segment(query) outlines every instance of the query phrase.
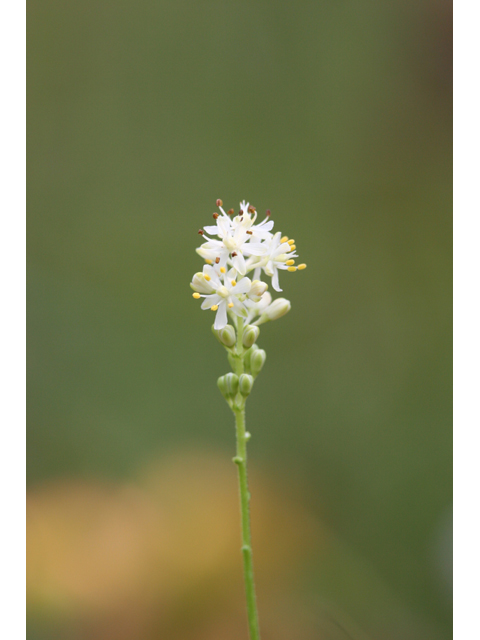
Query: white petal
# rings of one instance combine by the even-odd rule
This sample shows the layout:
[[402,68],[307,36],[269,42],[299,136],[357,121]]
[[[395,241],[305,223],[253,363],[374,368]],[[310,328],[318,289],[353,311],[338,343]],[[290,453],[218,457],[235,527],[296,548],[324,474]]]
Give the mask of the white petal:
[[268,245],[261,243],[249,243],[245,245],[245,253],[249,255],[262,256],[268,253]]
[[222,300],[222,302],[218,305],[218,309],[216,313],[214,328],[217,330],[223,329],[227,324],[227,304],[226,300]]
[[244,277],[238,282],[236,286],[231,289],[232,293],[236,294],[234,295],[246,293],[250,290],[251,286],[251,282],[249,278],[248,277]]
[[216,256],[216,252],[206,249],[203,246],[196,248],[196,252],[204,259],[209,259],[214,260]]
[[275,290],[279,292],[283,290],[279,287],[279,282],[278,271],[276,267],[275,266],[273,270],[272,281],[272,286]]
[[209,309],[213,306],[220,303],[219,302],[223,299],[221,298],[217,294],[213,294],[205,297],[204,301],[202,302],[201,309],[204,310]]
[[242,316],[246,316],[247,314],[247,310],[244,304],[239,299],[234,296],[231,296],[229,300],[230,303],[233,303],[233,309],[232,309],[236,315]]
[[205,274],[210,278],[211,282],[211,286],[213,290],[214,290],[218,289],[221,285],[220,281],[219,276],[216,271],[212,265],[205,265],[204,268],[204,274]]
[[221,250],[223,247],[223,242],[219,240],[217,240],[209,239],[207,243],[206,241],[202,246],[204,249],[216,251]]
[[245,261],[243,255],[239,253],[234,257],[232,259],[232,263],[235,269],[243,276],[246,272],[246,266]]
[[209,234],[213,235],[217,235],[219,234],[219,230],[217,225],[207,225],[209,226],[204,226],[204,230]]
[[272,257],[276,257],[282,254],[288,254],[291,252],[290,251],[288,243],[281,243],[271,254]]
[[264,231],[261,229],[256,228],[252,237],[258,238],[264,240],[269,240],[272,236],[272,234],[268,231]]
[[273,237],[270,247],[270,252],[273,253],[277,248],[280,244],[281,236],[282,238],[281,232],[277,232]]
[[222,238],[228,235],[231,225],[230,219],[222,216],[222,217],[217,219],[218,230],[219,229],[218,233]]
[[260,226],[262,231],[269,231],[273,228],[274,224],[273,220],[267,220],[268,219],[265,220],[255,227],[255,231],[259,231]]
[[226,281],[236,280],[237,276],[237,271],[233,268],[226,273],[225,278]]
[[270,305],[272,301],[272,297],[270,293],[268,291],[263,294],[261,301],[257,304],[257,308],[259,311],[263,311],[266,307]]

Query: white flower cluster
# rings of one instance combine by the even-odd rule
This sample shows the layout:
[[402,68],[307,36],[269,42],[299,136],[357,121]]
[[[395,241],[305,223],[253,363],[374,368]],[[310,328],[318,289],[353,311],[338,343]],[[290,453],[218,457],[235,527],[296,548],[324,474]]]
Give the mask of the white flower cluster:
[[[296,252],[295,241],[279,233],[271,233],[274,225],[268,210],[264,220],[256,225],[257,214],[256,208],[242,201],[238,215],[234,216],[234,209],[224,212],[222,200],[216,200],[221,213],[213,213],[216,225],[206,226],[198,232],[207,240],[196,251],[206,262],[203,271],[195,274],[190,285],[194,291],[193,298],[204,298],[201,306],[203,310],[210,309],[216,312],[214,328],[221,331],[227,324],[227,314],[244,318],[247,324],[257,325],[280,317],[290,310],[290,302],[281,297],[273,301],[268,289],[268,284],[260,280],[262,272],[271,278],[273,290],[282,291],[279,285],[279,270],[286,270],[292,272],[306,268],[305,264],[295,265]],[[253,280],[246,275],[253,271]],[[216,235],[219,239],[208,237]]]

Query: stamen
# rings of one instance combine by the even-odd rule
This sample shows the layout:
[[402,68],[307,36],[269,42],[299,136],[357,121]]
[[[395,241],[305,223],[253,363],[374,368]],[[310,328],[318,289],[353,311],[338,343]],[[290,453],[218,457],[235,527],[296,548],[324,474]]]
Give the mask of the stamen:
[[217,311],[218,309],[218,305],[213,305],[211,308],[212,311]]
[[289,241],[288,239],[288,242],[290,245],[294,245],[295,244],[295,240],[294,239],[290,239]]
[[284,236],[282,237],[280,242],[283,243],[289,242],[287,241],[289,240],[288,236]]
[[214,264],[212,263],[214,262],[210,259],[205,259],[205,262],[210,265]]
[[248,212],[251,213],[255,213],[256,210],[254,206],[249,206],[248,208]]
[[295,262],[294,259],[289,259],[291,260],[287,260],[285,264],[288,266],[294,265]]
[[211,278],[208,274],[204,274],[204,278],[206,281],[210,281],[211,279]]
[[218,257],[215,259],[215,263],[218,264],[220,261],[220,257]]
[[296,249],[296,245],[295,244],[291,244],[290,246],[290,250],[293,251]]
[[226,272],[226,268],[224,267],[220,267],[220,272],[223,274],[227,273]]
[[196,299],[199,299],[201,297],[199,293],[197,292],[196,292],[192,294],[192,297]]
[[198,234],[203,235],[204,235],[204,231],[201,229],[199,229]]
[[213,213],[213,218],[216,219],[220,216],[219,215],[218,213]]
[[229,309],[230,308],[233,308],[234,307],[234,303],[232,302],[228,304]]
[[290,266],[286,269],[290,272],[295,272],[297,269],[298,268],[294,266]]
[[238,256],[237,255],[237,253],[236,252],[232,252],[231,256],[234,257]]
[[229,215],[233,215],[234,213],[234,209],[232,208],[229,210],[228,210],[227,214]]
[[216,206],[219,207],[223,206],[223,201],[221,199],[217,199],[216,202]]
[[271,212],[268,208],[266,211],[266,215],[268,218],[271,214]]
[[237,284],[238,283],[234,280],[233,281],[232,279],[231,284],[234,288]]
[[253,235],[253,232],[249,230],[245,232],[249,235]]
[[298,269],[301,270],[305,269],[308,266],[304,263],[303,263],[299,265],[298,264]]

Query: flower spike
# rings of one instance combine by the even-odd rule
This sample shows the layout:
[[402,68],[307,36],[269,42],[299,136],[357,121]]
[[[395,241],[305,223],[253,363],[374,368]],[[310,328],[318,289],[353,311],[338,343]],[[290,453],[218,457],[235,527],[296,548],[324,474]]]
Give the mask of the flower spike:
[[195,273],[190,284],[193,298],[201,301],[201,309],[213,311],[215,316],[212,332],[227,351],[227,359],[233,371],[220,377],[217,382],[219,389],[235,416],[237,440],[237,453],[233,460],[238,468],[241,502],[242,544],[250,637],[256,640],[260,637],[255,598],[249,512],[248,505],[250,498],[247,481],[247,444],[251,435],[245,428],[245,404],[252,390],[256,378],[266,363],[266,353],[256,345],[260,332],[259,325],[281,318],[290,311],[291,303],[284,298],[272,299],[268,283],[261,279],[264,274],[269,278],[273,290],[280,292],[279,271],[293,272],[302,271],[307,267],[305,263],[295,264],[297,256],[295,241],[279,231],[273,232],[274,223],[268,208],[262,222],[257,222],[257,208],[245,201],[241,202],[237,215],[232,207],[225,212],[222,199],[216,199],[219,212],[213,213],[214,224],[207,225],[197,231],[202,237],[202,244],[195,250],[205,263],[202,270]]

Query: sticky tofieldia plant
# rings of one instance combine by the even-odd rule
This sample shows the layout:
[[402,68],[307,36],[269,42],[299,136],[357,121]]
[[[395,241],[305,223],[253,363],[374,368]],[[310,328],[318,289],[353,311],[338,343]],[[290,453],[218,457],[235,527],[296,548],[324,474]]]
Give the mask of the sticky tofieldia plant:
[[[249,630],[251,640],[260,640],[254,583],[249,508],[250,497],[247,481],[247,442],[251,438],[245,427],[245,403],[254,383],[266,360],[266,352],[255,345],[260,333],[259,325],[280,318],[291,309],[290,302],[284,298],[272,299],[267,283],[261,280],[262,273],[271,278],[272,288],[277,292],[282,291],[279,284],[279,269],[291,272],[306,269],[306,264],[295,265],[296,252],[295,241],[279,233],[272,233],[273,223],[268,210],[264,220],[256,225],[257,213],[255,207],[243,202],[236,217],[232,208],[225,213],[221,199],[216,201],[220,213],[213,213],[216,225],[206,226],[198,232],[206,241],[196,250],[206,263],[202,271],[195,274],[190,285],[195,299],[204,298],[200,308],[215,312],[213,332],[228,353],[228,359],[233,371],[218,379],[218,387],[235,415],[237,443],[236,455],[233,459],[238,469],[241,513],[242,547]],[[253,272],[252,279],[247,276]],[[216,235],[219,239],[209,238]]]

